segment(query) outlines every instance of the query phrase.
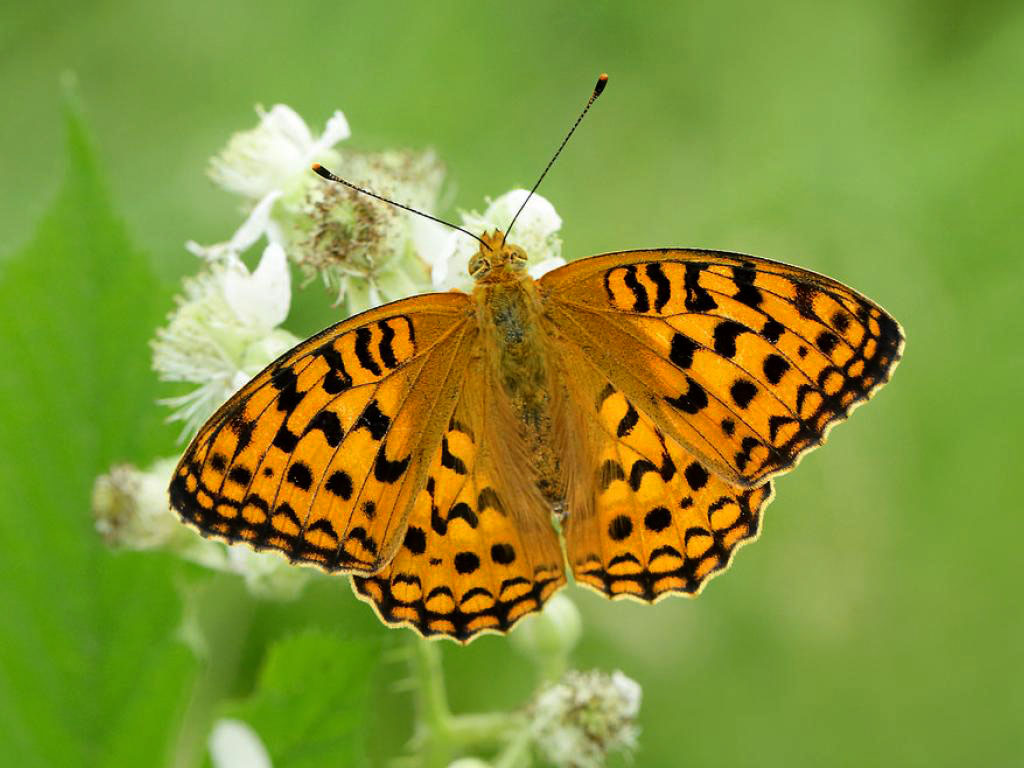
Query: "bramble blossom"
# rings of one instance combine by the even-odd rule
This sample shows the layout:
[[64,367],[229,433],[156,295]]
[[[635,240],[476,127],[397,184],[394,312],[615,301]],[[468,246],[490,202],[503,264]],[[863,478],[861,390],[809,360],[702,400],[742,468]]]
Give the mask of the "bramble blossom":
[[[535,278],[566,263],[561,257],[561,240],[558,234],[563,221],[548,200],[535,192],[509,234],[508,241],[521,247],[528,253],[528,273]],[[436,252],[431,259],[431,278],[435,289],[442,290],[453,288],[467,290],[473,285],[465,268],[479,246],[477,242],[463,233],[451,231],[443,248]],[[505,230],[529,193],[526,189],[514,189],[491,201],[483,213],[472,211],[462,213],[462,227],[477,234]]]

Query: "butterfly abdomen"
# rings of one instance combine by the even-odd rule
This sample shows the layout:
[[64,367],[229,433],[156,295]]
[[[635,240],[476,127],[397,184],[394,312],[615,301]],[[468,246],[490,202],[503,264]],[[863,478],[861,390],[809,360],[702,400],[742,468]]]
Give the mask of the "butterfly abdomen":
[[533,280],[525,273],[518,279],[497,283],[479,283],[474,292],[484,357],[501,392],[494,394],[506,397],[517,422],[517,430],[524,440],[538,485],[545,497],[554,502],[560,500],[559,463],[552,446],[552,387],[557,385],[552,376],[553,370],[549,355],[550,347],[540,323],[541,311],[540,299]]

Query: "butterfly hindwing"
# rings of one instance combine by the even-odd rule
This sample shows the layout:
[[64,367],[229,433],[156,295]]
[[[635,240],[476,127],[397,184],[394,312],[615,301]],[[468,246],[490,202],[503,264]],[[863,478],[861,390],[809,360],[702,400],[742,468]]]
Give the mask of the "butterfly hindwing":
[[549,506],[539,494],[526,462],[517,460],[518,429],[500,393],[500,385],[490,377],[481,357],[470,368],[458,405],[430,462],[426,483],[410,515],[402,546],[385,570],[371,576],[352,576],[357,593],[373,605],[385,623],[410,625],[423,635],[445,635],[464,643],[483,631],[506,632],[519,618],[538,610],[547,598],[565,583],[564,564],[558,537],[551,524]]
[[451,416],[473,344],[475,329],[470,298],[462,293],[424,295],[392,303],[345,320],[297,346],[265,369],[235,395],[205,424],[184,454],[171,484],[171,501],[184,520],[204,534],[282,553],[292,560],[310,562],[331,571],[373,573],[385,565],[400,545],[408,513],[425,479],[428,460]]
[[736,547],[758,534],[763,510],[771,498],[771,483],[752,489],[733,486],[676,441],[663,433],[648,415],[608,382],[607,376],[578,352],[566,347],[561,359],[572,375],[569,384],[572,400],[583,410],[575,434],[585,445],[579,458],[590,470],[570,493],[567,518],[564,527],[568,560],[577,581],[613,598],[628,597],[652,603],[669,594],[697,595],[709,577],[726,568]]
[[545,275],[539,282],[548,324],[566,344],[581,348],[615,385],[664,432],[731,484],[753,488],[792,466],[804,452],[822,443],[828,430],[887,381],[902,351],[903,333],[896,321],[868,299],[837,282],[805,270],[749,256],[708,251],[664,250],[609,254],[573,263]]

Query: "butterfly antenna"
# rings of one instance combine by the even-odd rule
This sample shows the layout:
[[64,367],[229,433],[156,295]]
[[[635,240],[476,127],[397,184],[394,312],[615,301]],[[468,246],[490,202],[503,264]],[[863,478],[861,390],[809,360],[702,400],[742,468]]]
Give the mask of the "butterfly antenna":
[[461,227],[431,215],[390,199],[358,186],[338,176],[317,162],[311,165],[313,171],[326,180],[342,184],[358,192],[438,223],[463,233],[472,237],[482,244],[488,251],[493,250],[482,238]]
[[603,72],[599,77],[592,93],[587,103],[540,176],[519,208],[504,233],[502,241],[503,244],[516,221],[530,199],[538,188],[548,172],[589,110],[592,105],[605,89],[609,76]]

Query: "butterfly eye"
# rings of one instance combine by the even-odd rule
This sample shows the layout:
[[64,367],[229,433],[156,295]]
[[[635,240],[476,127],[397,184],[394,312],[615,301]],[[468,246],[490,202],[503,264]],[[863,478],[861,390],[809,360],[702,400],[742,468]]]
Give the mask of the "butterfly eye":
[[490,271],[491,265],[489,260],[483,256],[478,254],[471,258],[468,267],[468,272],[471,277],[478,278],[485,276]]

